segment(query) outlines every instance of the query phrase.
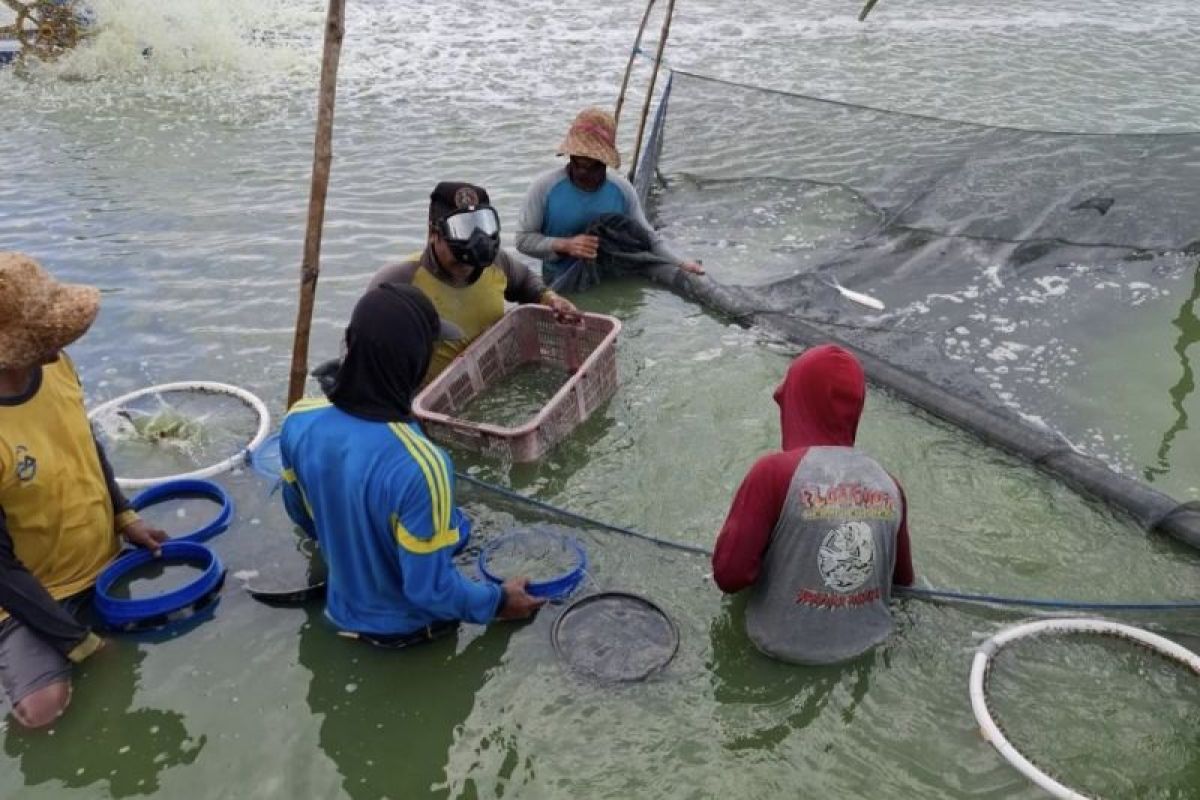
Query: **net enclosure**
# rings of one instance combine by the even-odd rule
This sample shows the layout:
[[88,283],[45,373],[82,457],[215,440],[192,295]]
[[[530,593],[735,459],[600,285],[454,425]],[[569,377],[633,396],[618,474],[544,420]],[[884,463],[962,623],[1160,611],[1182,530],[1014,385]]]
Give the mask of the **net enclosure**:
[[[800,345],[834,340],[857,351],[872,382],[1051,471],[1077,488],[1112,502],[1150,529],[1159,529],[1200,548],[1200,504],[1172,499],[1188,489],[1166,481],[1175,460],[1186,457],[1187,414],[1195,383],[1186,349],[1200,337],[1196,308],[1200,290],[1200,133],[1084,134],[987,126],[869,108],[755,87],[676,70],[667,82],[634,182],[673,240],[689,242],[689,256],[705,256],[712,276],[699,280],[662,267],[651,276],[721,312],[758,325]],[[1169,326],[1173,355],[1155,368],[1172,376],[1168,392],[1146,389],[1158,408],[1114,409],[1104,396],[1147,379],[1139,364],[1139,342]],[[1153,419],[1151,458],[1134,453],[1123,434]],[[883,301],[882,311],[849,302],[836,289],[839,284]]]

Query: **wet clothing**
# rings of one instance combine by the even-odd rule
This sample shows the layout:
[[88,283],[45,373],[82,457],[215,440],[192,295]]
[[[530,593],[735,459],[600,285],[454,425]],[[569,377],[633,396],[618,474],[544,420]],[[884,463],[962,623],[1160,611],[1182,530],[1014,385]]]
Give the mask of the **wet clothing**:
[[285,506],[291,518],[318,541],[328,569],[326,615],[340,630],[383,637],[408,635],[440,622],[460,620],[483,624],[495,619],[503,596],[499,586],[469,581],[456,567],[451,557],[461,536],[451,517],[455,484],[452,464],[446,453],[426,438],[415,423],[370,421],[351,414],[323,400],[305,400],[296,404],[286,417],[281,433]]
[[[52,684],[69,680],[72,672],[72,661],[46,639],[12,616],[0,623],[0,683],[12,707],[30,694]],[[92,593],[84,593],[56,603],[63,615],[74,621],[88,613]],[[84,622],[74,622],[80,627]]]
[[422,382],[427,383],[439,374],[481,334],[501,319],[505,311],[505,301],[517,303],[536,303],[543,299],[546,289],[539,276],[502,249],[494,263],[485,268],[473,283],[459,284],[439,266],[431,244],[424,251],[401,262],[383,267],[371,278],[371,287],[386,282],[413,285],[420,289],[432,302],[440,316],[456,324],[464,335],[463,339],[438,341],[434,348],[432,360]]
[[865,398],[865,379],[855,358],[842,349],[824,345],[808,351],[794,362],[775,396],[781,410],[783,450],[760,458],[743,480],[718,539],[713,558],[714,578],[722,590],[733,593],[752,586],[746,610],[746,633],[762,652],[795,663],[832,663],[853,657],[884,641],[893,629],[888,604],[893,583],[909,585],[913,579],[904,490],[877,462],[853,446]]
[[285,508],[294,522],[319,542],[328,571],[325,615],[344,632],[382,637],[400,637],[440,623],[461,620],[485,624],[495,617],[503,597],[499,586],[472,582],[460,573],[451,559],[462,536],[453,513],[454,469],[447,454],[431,442],[409,418],[411,398],[427,368],[440,321],[429,298],[415,286],[385,282],[369,288],[355,306],[346,335],[346,355],[333,380],[329,399],[301,400],[288,411],[281,432]]
[[602,214],[620,214],[632,218],[649,233],[652,253],[677,266],[684,260],[674,253],[647,220],[635,190],[628,180],[609,169],[605,180],[596,191],[588,192],[577,187],[570,181],[565,165],[545,173],[535,180],[527,195],[519,218],[516,242],[519,251],[542,261],[542,278],[547,285],[552,285],[560,273],[569,267],[573,260],[555,253],[552,247],[552,239],[567,238],[584,233],[589,225]]
[[[33,635],[61,661],[85,659],[99,644],[99,639],[57,602],[89,591],[100,572],[119,552],[118,531],[138,518],[117,486],[113,472],[87,420],[82,388],[70,360],[64,353],[55,362],[38,369],[28,390],[20,396],[0,398],[0,624],[6,644],[0,656],[0,683],[15,691],[37,682],[45,669],[22,662],[20,655],[42,650],[29,644]],[[55,659],[37,657],[40,665]]]
[[585,291],[606,279],[636,274],[650,267],[672,262],[653,252],[651,232],[630,217],[620,214],[600,214],[588,225],[584,233],[598,237],[599,243],[597,257],[590,260],[567,258],[559,262],[558,271],[550,288],[559,293],[576,293]]

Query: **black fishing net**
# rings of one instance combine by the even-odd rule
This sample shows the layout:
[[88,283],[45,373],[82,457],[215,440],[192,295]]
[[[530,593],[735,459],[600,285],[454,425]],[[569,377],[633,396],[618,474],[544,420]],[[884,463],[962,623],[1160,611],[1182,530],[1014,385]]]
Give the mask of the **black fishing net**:
[[679,635],[676,626],[659,606],[646,598],[626,592],[602,592],[579,599],[566,609],[556,621],[552,631],[553,645],[560,658],[577,673],[602,681],[621,682],[642,680],[666,667],[675,656],[679,645]]
[[[711,265],[709,283],[669,279],[718,309],[763,323],[802,345],[821,339],[841,340],[866,355],[869,376],[915,402],[1047,465],[1083,454],[1101,459],[1124,477],[1138,498],[1122,504],[1151,527],[1176,507],[1144,484],[1169,473],[1186,444],[1187,412],[1195,385],[1186,348],[1200,337],[1195,310],[1200,291],[1200,134],[1075,134],[974,125],[837,103],[674,72],[637,178],[644,190],[657,175],[656,216],[671,237]],[[1152,364],[1138,355],[1147,331],[1161,341],[1164,328],[1175,343],[1171,357]],[[1063,467],[1069,479],[1092,491],[1106,471],[1083,461]],[[1144,390],[1157,407],[1130,410],[1129,385],[1165,382],[1167,391]],[[882,312],[847,298],[835,284],[878,298],[886,307]],[[1179,495],[1190,487],[1177,476],[1162,487]]]

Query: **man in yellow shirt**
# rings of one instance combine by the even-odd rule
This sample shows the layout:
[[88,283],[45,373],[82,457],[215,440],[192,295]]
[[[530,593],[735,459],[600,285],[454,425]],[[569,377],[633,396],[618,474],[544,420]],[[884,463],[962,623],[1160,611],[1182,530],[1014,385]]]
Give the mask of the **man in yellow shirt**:
[[420,289],[433,303],[440,317],[453,323],[464,335],[462,339],[437,341],[428,371],[421,384],[427,384],[476,338],[501,319],[505,311],[505,301],[520,303],[539,303],[550,308],[566,321],[578,320],[578,312],[573,303],[545,287],[539,276],[499,246],[499,218],[482,187],[460,182],[441,182],[431,193],[428,242],[424,251],[401,262],[383,267],[372,278],[369,289],[384,283],[411,284]]
[[17,721],[30,729],[49,725],[63,713],[71,697],[71,665],[92,655],[104,642],[75,616],[83,610],[99,572],[119,553],[121,536],[131,544],[156,549],[167,536],[139,519],[117,487],[113,473],[87,419],[82,388],[71,362],[60,350],[83,335],[97,317],[100,293],[95,288],[58,283],[31,258],[17,253],[0,253],[0,679]]

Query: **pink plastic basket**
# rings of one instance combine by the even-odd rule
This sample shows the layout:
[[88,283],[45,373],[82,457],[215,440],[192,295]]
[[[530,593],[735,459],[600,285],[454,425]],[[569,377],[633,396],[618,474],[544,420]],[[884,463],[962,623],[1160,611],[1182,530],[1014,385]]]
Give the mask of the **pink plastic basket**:
[[[449,444],[519,463],[537,460],[567,435],[613,395],[618,385],[615,344],[622,325],[616,317],[585,312],[579,325],[562,325],[549,308],[533,304],[516,307],[476,340],[419,394],[412,409],[428,435],[444,444]],[[541,410],[526,422],[514,428],[470,421],[457,417],[473,400],[517,368],[528,363],[552,364],[563,369],[564,383]]]

